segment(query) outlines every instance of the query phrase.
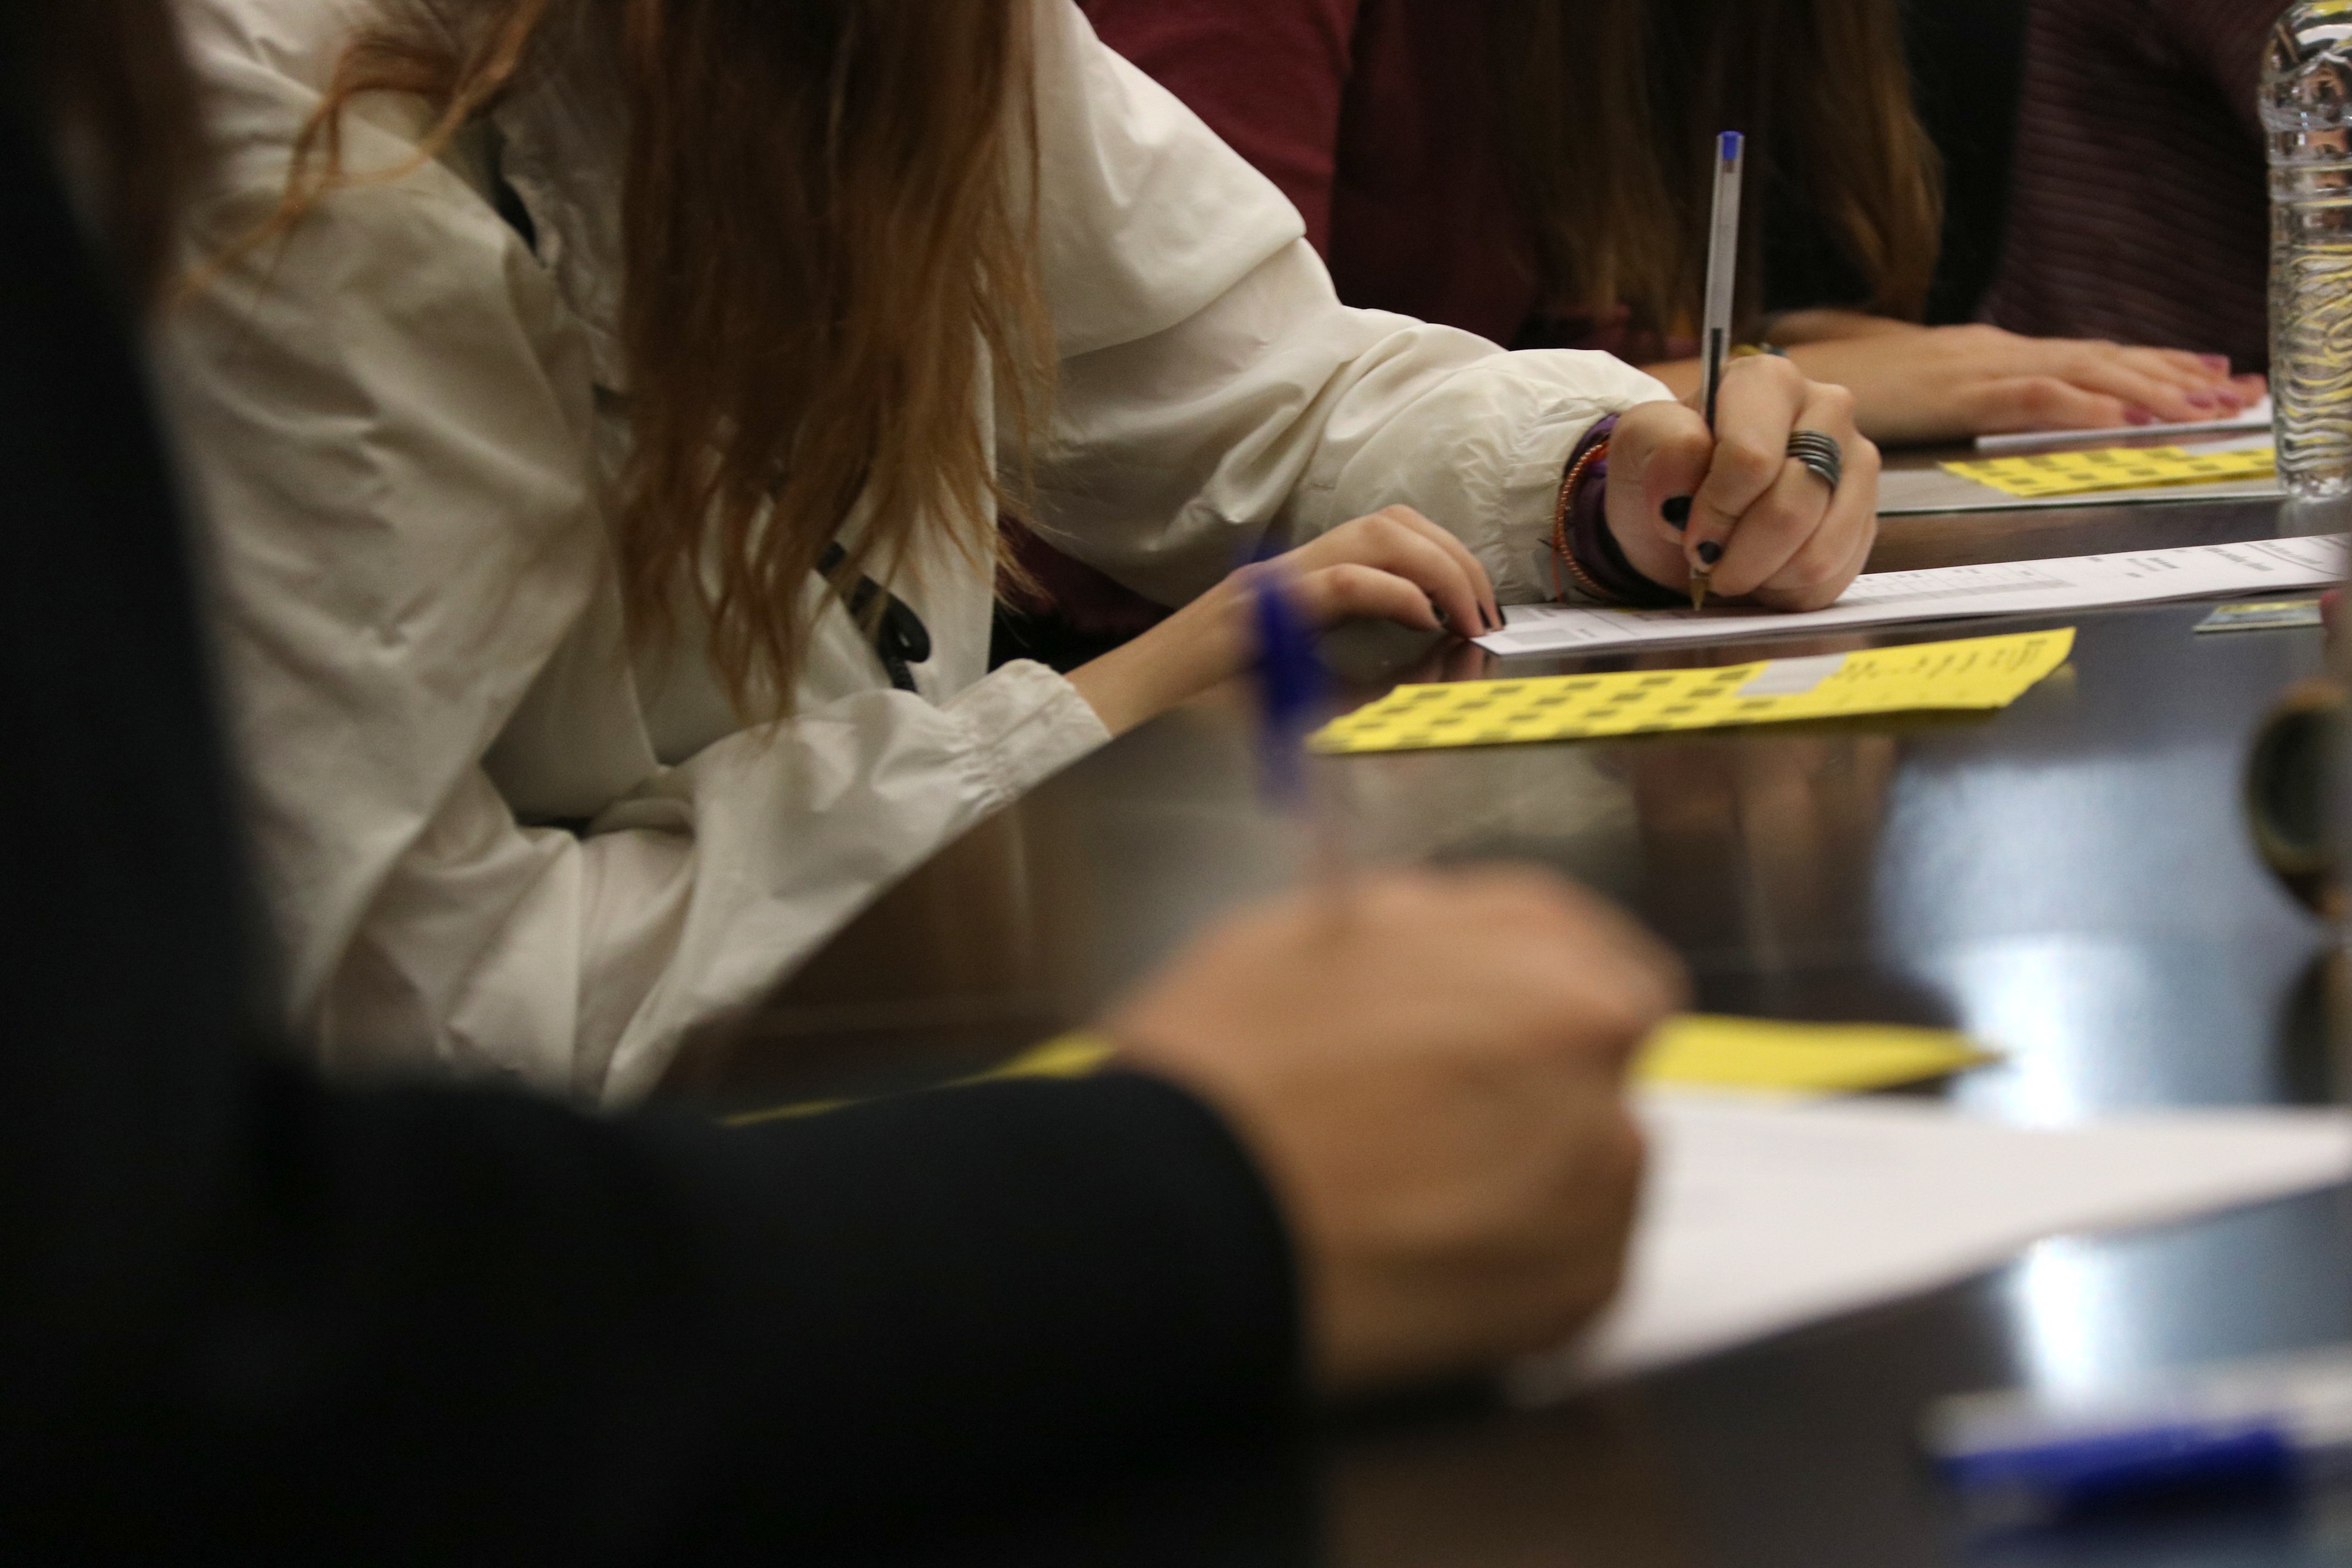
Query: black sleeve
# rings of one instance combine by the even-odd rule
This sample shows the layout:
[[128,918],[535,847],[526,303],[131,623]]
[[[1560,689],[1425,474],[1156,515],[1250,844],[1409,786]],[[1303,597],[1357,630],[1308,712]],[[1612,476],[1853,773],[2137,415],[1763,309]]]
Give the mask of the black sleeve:
[[801,1532],[1054,1486],[1205,1436],[1278,1425],[1294,1404],[1298,1339],[1288,1247],[1266,1189],[1221,1122],[1175,1089],[1136,1076],[922,1095],[759,1132],[726,1133],[693,1120],[593,1121],[519,1099],[416,1091],[341,1095],[260,1049],[245,906],[168,473],[133,361],[35,138],[0,124],[0,896],[8,908],[0,1032],[0,1559],[153,1562],[189,1554],[247,1563],[692,1561],[730,1556]]

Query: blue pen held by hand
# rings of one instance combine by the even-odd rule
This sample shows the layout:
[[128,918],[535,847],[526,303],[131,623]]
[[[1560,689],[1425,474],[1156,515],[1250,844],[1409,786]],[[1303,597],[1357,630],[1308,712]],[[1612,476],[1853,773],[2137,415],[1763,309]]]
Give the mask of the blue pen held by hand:
[[2130,1506],[2288,1489],[2352,1468],[2352,1346],[2203,1369],[2140,1391],[2096,1400],[2055,1401],[2011,1393],[1946,1400],[1932,1412],[1924,1436],[1928,1454],[1960,1497],[1971,1521],[1984,1528],[2027,1526]]
[[1325,720],[1330,685],[1313,626],[1297,603],[1290,575],[1279,562],[1267,562],[1255,570],[1252,584],[1260,712],[1261,775],[1269,804],[1304,825],[1312,879],[1322,889],[1336,916],[1343,907],[1349,878],[1344,830],[1330,797],[1330,781],[1311,768],[1307,740]]
[[1327,697],[1328,678],[1311,626],[1298,606],[1288,574],[1278,563],[1266,563],[1255,569],[1252,584],[1257,658],[1255,667],[1260,698],[1262,775],[1270,799],[1285,807],[1300,810],[1307,805],[1306,743],[1319,723]]

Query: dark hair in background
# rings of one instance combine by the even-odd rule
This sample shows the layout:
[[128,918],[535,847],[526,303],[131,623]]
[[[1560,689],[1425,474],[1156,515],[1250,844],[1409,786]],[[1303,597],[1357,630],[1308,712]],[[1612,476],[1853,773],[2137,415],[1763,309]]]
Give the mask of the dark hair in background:
[[196,96],[170,0],[0,0],[0,21],[15,79],[6,84],[15,106],[53,132],[61,162],[106,252],[114,259],[129,289],[146,300],[161,288],[170,266],[180,200],[202,157]]
[[1711,150],[1719,131],[1745,130],[1751,144],[1742,315],[1752,320],[1763,297],[1763,233],[1774,194],[1809,205],[1869,291],[1868,309],[1914,320],[1924,310],[1937,266],[1941,203],[1938,158],[1915,111],[1896,0],[1488,0],[1503,144],[1536,229],[1547,309],[1560,313],[1629,307],[1635,332],[1664,335],[1696,321],[1704,286]]

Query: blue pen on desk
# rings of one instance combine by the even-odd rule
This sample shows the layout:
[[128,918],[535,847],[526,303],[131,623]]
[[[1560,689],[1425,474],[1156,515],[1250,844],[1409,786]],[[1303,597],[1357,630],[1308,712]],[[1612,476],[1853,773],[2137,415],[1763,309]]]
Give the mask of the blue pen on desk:
[[1259,566],[1252,580],[1261,721],[1261,768],[1269,801],[1306,824],[1314,877],[1337,910],[1343,902],[1349,870],[1344,832],[1329,795],[1328,781],[1311,770],[1307,741],[1325,718],[1329,682],[1313,626],[1297,605],[1289,574],[1278,561]]
[[2202,1369],[2132,1394],[2095,1400],[2057,1401],[2019,1394],[1984,1394],[1944,1401],[1930,1415],[1924,1438],[1928,1453],[1979,1526],[2028,1526],[2131,1505],[2284,1489],[2338,1476],[2352,1466],[2352,1346]]

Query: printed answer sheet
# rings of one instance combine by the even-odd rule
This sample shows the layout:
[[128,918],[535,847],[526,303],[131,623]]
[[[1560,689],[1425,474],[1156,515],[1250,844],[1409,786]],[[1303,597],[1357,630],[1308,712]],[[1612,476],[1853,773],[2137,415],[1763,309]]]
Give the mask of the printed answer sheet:
[[1624,1297],[1588,1338],[1560,1352],[1522,1363],[1509,1379],[1514,1396],[1533,1404],[1951,1284],[2002,1264],[2039,1241],[2063,1235],[2168,1223],[2352,1181],[2352,1118],[2342,1112],[2263,1110],[2178,1112],[2053,1129],[2017,1128],[1969,1118],[1937,1104],[1885,1099],[1777,1106],[1731,1099],[1652,1093],[1642,1110],[1654,1147],[1652,1184]]
[[1862,576],[1837,604],[1824,610],[1788,615],[1737,608],[1621,610],[1547,605],[1508,607],[1506,630],[1476,641],[1498,656],[1596,652],[1646,645],[1720,641],[1777,634],[2007,615],[2063,614],[2079,609],[2334,586],[2346,577],[2345,537],[2325,536],[1872,574]]

